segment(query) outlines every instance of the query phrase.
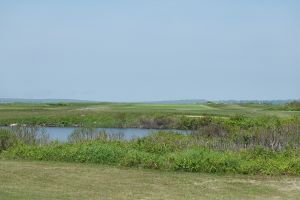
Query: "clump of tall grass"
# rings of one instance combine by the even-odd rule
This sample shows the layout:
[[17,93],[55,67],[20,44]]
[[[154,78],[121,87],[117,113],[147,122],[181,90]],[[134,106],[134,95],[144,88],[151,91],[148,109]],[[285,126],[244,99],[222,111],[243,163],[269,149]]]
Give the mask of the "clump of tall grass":
[[122,133],[107,133],[107,132],[103,130],[99,130],[95,128],[89,127],[81,127],[83,128],[79,128],[75,129],[70,135],[69,134],[68,141],[72,143],[89,141],[92,140],[98,140],[105,141],[116,140],[120,140],[124,139],[124,134]]
[[22,126],[16,126],[9,128],[16,139],[17,140],[25,144],[38,144],[40,145],[49,143],[49,135],[46,130],[45,128],[41,127],[34,126],[30,127]]
[[44,128],[36,127],[15,126],[13,127],[5,128],[1,128],[0,131],[0,151],[5,150],[17,143],[22,143],[30,145],[39,145],[48,144],[50,140],[49,139],[49,135]]
[[15,141],[15,138],[10,130],[6,129],[0,129],[0,152],[7,149],[13,145]]

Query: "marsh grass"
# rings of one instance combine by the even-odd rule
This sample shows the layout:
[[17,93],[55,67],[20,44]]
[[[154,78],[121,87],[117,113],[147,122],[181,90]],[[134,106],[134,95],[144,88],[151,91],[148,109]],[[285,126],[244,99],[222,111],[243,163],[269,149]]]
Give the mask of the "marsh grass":
[[[192,131],[191,136],[196,140],[198,145],[207,147],[212,149],[225,150],[238,150],[243,149],[254,148],[258,146],[263,148],[270,149],[274,151],[279,151],[283,149],[290,148],[300,148],[300,119],[296,117],[284,120],[279,120],[278,118],[270,117],[266,118],[266,116],[263,120],[263,124],[255,125],[256,121],[249,123],[250,125],[246,126],[242,126],[234,124],[230,122],[213,122],[201,127],[196,130]],[[240,120],[242,119],[236,119],[237,121]]]
[[50,143],[49,135],[44,128],[40,127],[34,127],[18,126],[14,126],[12,127],[0,128],[0,151],[5,150],[19,143],[25,144],[28,145],[44,145]]
[[36,144],[41,145],[49,143],[49,135],[46,130],[42,127],[38,127],[36,126],[32,127],[20,126],[13,126],[15,127],[11,127],[10,129],[16,139],[22,143],[31,145]]
[[[296,175],[300,174],[300,127],[299,118],[281,119],[275,117],[267,118],[262,118],[262,121],[250,120],[241,116],[237,116],[226,120],[216,120],[212,118],[204,118],[198,121],[198,129],[194,130],[190,135],[184,135],[172,132],[163,131],[151,134],[145,137],[131,140],[124,140],[121,135],[114,136],[98,130],[94,128],[78,128],[71,134],[67,143],[60,143],[56,142],[48,143],[43,138],[43,132],[40,128],[17,127],[9,130],[15,138],[19,141],[5,150],[1,154],[4,158],[18,159],[75,162],[104,164],[108,165],[147,168],[156,169],[194,172],[217,173],[258,174],[272,175],[287,174],[292,174]],[[257,123],[262,123],[256,127]]]
[[7,149],[13,145],[15,141],[15,137],[14,139],[13,134],[10,130],[4,129],[0,129],[0,152]]
[[182,135],[170,132],[159,132],[146,137],[128,141],[124,140],[109,140],[105,139],[87,140],[70,143],[52,143],[44,145],[28,144],[17,144],[1,154],[4,158],[15,159],[24,159],[35,160],[92,163],[119,166],[146,168],[168,170],[194,172],[217,173],[257,174],[274,175],[285,174],[300,175],[300,152],[299,148],[286,147],[281,149],[276,150],[262,146],[254,146],[250,148],[221,149],[219,145],[227,143],[219,143],[217,147],[206,145],[199,143],[199,138],[196,139],[189,135]]
[[106,131],[102,130],[97,130],[96,128],[88,127],[82,127],[74,130],[68,138],[68,142],[72,143],[88,141],[93,140],[107,141],[118,140],[123,140],[124,138],[124,134],[122,133],[107,133]]

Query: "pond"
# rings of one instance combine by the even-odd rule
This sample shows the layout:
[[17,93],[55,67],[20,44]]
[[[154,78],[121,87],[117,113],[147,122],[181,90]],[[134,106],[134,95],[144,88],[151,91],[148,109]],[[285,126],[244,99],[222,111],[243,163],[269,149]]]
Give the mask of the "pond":
[[[102,131],[104,131],[109,134],[122,134],[126,140],[142,137],[149,135],[151,133],[162,131],[162,129],[151,129],[133,128],[97,128],[97,130]],[[51,141],[57,140],[61,142],[65,142],[68,140],[68,136],[77,128],[66,127],[60,128],[62,127],[43,127],[49,135]],[[165,131],[172,131],[178,133],[184,134],[188,134],[192,131],[187,130],[167,129],[163,129]]]

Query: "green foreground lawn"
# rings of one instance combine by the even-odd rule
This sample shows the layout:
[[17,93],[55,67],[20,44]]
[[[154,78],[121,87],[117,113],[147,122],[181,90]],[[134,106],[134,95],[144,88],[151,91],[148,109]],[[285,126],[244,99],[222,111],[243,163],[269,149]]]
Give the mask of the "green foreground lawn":
[[277,177],[255,176],[221,175],[216,175],[189,173],[120,168],[104,166],[67,163],[43,162],[19,161],[0,160],[0,200],[13,199],[101,199],[105,200],[114,199],[170,199],[174,200],[179,199],[282,199],[300,199],[300,177],[293,177],[283,176]]

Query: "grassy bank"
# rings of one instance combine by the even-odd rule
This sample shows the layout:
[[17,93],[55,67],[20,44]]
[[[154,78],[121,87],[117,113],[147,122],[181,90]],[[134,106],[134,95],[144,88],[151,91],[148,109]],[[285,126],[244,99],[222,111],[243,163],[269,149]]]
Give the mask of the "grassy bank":
[[142,199],[172,199],[176,200],[187,199],[286,199],[299,199],[300,179],[295,177],[274,177],[229,175],[223,176],[215,175],[152,171],[154,170],[141,170],[110,167],[105,166],[49,162],[33,162],[0,160],[0,197],[2,200],[33,199],[107,199],[129,200]]

